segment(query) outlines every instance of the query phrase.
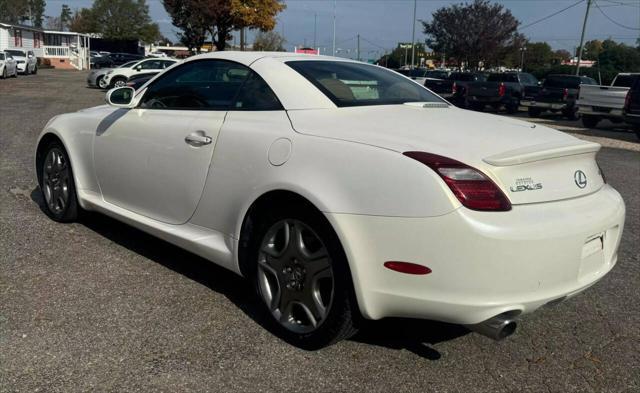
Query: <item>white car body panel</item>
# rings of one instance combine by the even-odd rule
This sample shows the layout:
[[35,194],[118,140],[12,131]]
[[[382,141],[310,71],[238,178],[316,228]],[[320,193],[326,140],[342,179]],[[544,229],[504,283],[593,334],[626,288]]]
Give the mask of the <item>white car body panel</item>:
[[[366,318],[405,316],[472,324],[506,311],[528,313],[547,303],[578,293],[604,276],[614,266],[624,221],[625,205],[618,193],[603,182],[594,158],[599,146],[547,128],[516,120],[451,108],[428,108],[421,105],[402,105],[338,108],[312,84],[285,64],[288,59],[319,60],[331,58],[281,53],[223,52],[194,57],[231,60],[250,66],[270,85],[285,109],[277,111],[158,111],[102,106],[53,118],[40,135],[55,134],[66,147],[73,168],[80,206],[108,214],[241,274],[238,253],[242,225],[249,207],[261,196],[273,190],[288,190],[308,200],[326,216],[341,241],[349,263],[360,310]],[[504,212],[480,212],[464,208],[437,173],[420,163],[401,154],[414,149],[450,157],[481,170],[497,184],[510,199],[514,208]],[[433,273],[418,277],[385,269],[383,263],[390,260],[420,263],[431,268]],[[185,143],[185,137],[200,129],[213,139],[211,144],[195,148]],[[522,177],[543,184],[541,189],[514,193],[510,189]],[[573,175],[579,169],[590,179],[583,189],[576,186]],[[600,248],[594,246],[594,239],[602,239]]]
[[4,60],[0,60],[0,77],[6,73],[6,77],[13,76],[14,76],[18,74],[18,70],[16,61],[12,58],[7,58],[9,57],[5,55],[5,59]]
[[158,68],[142,68],[139,70],[135,68],[142,65],[146,63],[157,61],[170,62],[174,62],[174,65],[180,63],[180,61],[175,59],[167,58],[147,58],[140,61],[131,67],[121,67],[115,68],[109,71],[104,77],[104,81],[110,84],[114,78],[122,78],[127,79],[131,76],[140,73],[148,72],[153,71],[162,71],[167,69],[170,67]]

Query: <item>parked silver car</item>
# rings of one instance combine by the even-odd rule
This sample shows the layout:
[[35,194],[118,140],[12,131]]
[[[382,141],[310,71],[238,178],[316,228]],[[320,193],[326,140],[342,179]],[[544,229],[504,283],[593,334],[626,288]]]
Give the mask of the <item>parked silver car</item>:
[[26,75],[31,74],[36,74],[38,70],[37,59],[34,53],[30,50],[25,51],[23,50],[12,49],[4,51],[13,57],[16,62],[17,66],[18,72]]
[[[102,89],[106,89],[109,84],[104,82],[104,76],[110,71],[117,67],[113,68],[105,68],[95,69],[90,72],[87,78],[87,83],[89,87],[98,87]],[[136,60],[124,64],[118,67],[128,67],[132,66],[140,60]]]
[[9,53],[0,50],[0,78],[4,79],[10,76],[17,77],[18,74],[17,63]]

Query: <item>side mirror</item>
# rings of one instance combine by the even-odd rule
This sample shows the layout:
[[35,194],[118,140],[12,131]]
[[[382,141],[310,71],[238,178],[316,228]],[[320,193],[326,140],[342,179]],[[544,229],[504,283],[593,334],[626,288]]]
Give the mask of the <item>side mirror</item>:
[[134,70],[139,71],[143,68],[139,65],[134,68],[136,69]]
[[126,108],[131,108],[135,92],[134,88],[128,87],[120,87],[112,89],[107,92],[106,98],[106,102],[110,105],[115,107]]
[[29,53],[28,58],[33,58],[33,56],[34,55],[30,54]]

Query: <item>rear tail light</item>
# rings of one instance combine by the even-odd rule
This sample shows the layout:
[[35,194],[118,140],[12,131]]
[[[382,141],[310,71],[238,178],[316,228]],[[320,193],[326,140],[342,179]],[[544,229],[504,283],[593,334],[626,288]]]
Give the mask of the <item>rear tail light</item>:
[[502,97],[504,96],[506,92],[506,88],[503,82],[499,85],[498,92],[499,96]]
[[625,112],[629,112],[630,111],[631,99],[631,90],[629,90],[626,95],[625,99],[624,110]]
[[564,88],[562,98],[563,101],[566,101],[568,97],[569,93],[569,92],[567,88]]
[[457,90],[457,84],[454,82],[452,86],[452,94],[456,94]]
[[473,210],[486,211],[507,211],[511,210],[511,203],[505,195],[494,182],[481,172],[474,168],[455,160],[445,157],[429,153],[413,151],[403,153],[403,154],[424,164],[436,172],[445,182],[459,201],[466,207]]

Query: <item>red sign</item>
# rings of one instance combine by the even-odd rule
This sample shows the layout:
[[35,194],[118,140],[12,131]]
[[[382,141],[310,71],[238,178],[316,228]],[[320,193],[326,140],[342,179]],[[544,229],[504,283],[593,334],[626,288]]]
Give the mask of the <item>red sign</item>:
[[319,55],[319,49],[307,48],[301,47],[303,48],[296,48],[294,49],[295,53],[301,53],[306,54]]

